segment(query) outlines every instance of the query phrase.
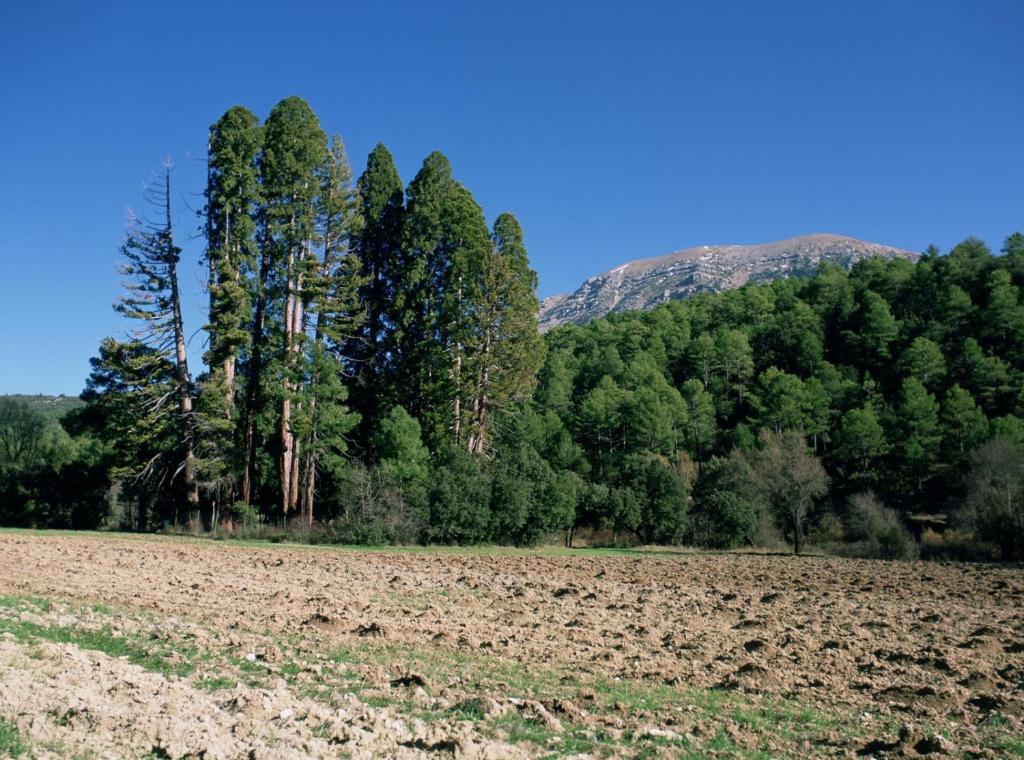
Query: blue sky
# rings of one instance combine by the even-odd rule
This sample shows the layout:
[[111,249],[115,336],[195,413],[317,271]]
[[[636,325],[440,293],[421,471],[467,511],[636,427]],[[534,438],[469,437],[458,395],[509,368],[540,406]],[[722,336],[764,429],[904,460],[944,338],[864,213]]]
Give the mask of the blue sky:
[[[1014,0],[859,2],[416,2],[192,3],[5,2],[0,15],[0,292],[0,392],[79,393],[100,339],[125,329],[110,307],[120,290],[116,269],[126,207],[139,207],[142,184],[166,154],[176,161],[178,233],[181,240],[197,231],[207,127],[227,108],[240,102],[264,117],[277,99],[294,94],[308,99],[327,131],[344,135],[357,174],[377,140],[389,145],[407,182],[430,150],[441,149],[490,216],[510,209],[522,222],[542,295],[574,289],[584,278],[624,262],[697,244],[765,242],[808,232],[834,232],[917,250],[933,242],[945,250],[972,233],[998,249],[1006,235],[1024,227],[1024,3]],[[191,240],[182,270],[191,331],[202,325],[199,241]],[[201,335],[193,340],[192,355],[202,354]]]

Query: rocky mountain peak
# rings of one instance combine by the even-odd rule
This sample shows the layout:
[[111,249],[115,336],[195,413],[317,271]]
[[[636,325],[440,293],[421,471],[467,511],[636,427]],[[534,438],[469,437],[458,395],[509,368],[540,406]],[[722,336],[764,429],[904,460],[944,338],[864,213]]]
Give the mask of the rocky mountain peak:
[[821,262],[829,262],[848,268],[858,261],[874,256],[915,259],[919,256],[909,251],[838,235],[818,233],[765,244],[696,246],[657,257],[632,261],[588,279],[574,293],[553,295],[541,301],[540,328],[546,330],[562,324],[587,322],[612,312],[651,308],[666,301],[681,299],[703,292],[716,292],[739,287],[747,283],[814,274]]

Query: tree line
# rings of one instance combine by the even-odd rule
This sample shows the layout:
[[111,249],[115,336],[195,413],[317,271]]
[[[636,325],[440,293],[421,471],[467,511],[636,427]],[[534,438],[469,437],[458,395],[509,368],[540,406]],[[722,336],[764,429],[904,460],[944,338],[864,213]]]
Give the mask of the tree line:
[[[112,520],[141,531],[166,526],[213,532],[273,524],[311,526],[337,541],[533,544],[557,532],[571,544],[580,531],[602,531],[608,540],[731,546],[845,539],[884,553],[905,553],[910,515],[950,515],[956,529],[1012,558],[1024,552],[1024,238],[1015,233],[997,256],[970,238],[944,256],[932,247],[918,261],[869,259],[847,271],[826,264],[813,277],[756,284],[538,334],[536,284],[517,219],[503,212],[491,224],[442,154],[433,152],[406,186],[385,146],[376,146],[355,179],[340,136],[328,137],[305,101],[287,97],[262,122],[247,108],[233,107],[211,126],[202,225],[208,304],[202,367],[189,367],[169,164],[147,191],[148,212],[133,219],[122,248],[127,291],[114,307],[135,325],[127,339],[103,339],[79,407],[65,416],[48,449],[31,464],[5,460],[5,523],[89,526]],[[69,493],[41,493],[42,467]]]
[[507,408],[529,399],[542,351],[537,326],[536,276],[529,267],[521,228],[513,214],[500,214],[489,229],[483,211],[440,153],[431,153],[409,185],[404,187],[389,151],[381,144],[370,153],[364,173],[355,182],[341,137],[328,138],[308,104],[296,97],[278,102],[263,124],[245,107],[230,108],[210,129],[203,223],[209,318],[205,326],[204,371],[197,375],[189,365],[178,272],[181,250],[175,242],[170,165],[148,190],[149,214],[134,220],[122,249],[127,290],[115,308],[138,325],[128,340],[104,339],[83,395],[87,406],[69,424],[111,446],[111,463],[134,506],[135,528],[146,529],[153,520],[208,530],[239,513],[287,522],[297,517],[310,524],[338,511],[337,492],[345,490],[353,457],[380,466],[383,454],[407,456],[408,442],[384,437],[412,438],[415,451],[452,447],[473,458],[489,455],[493,432]]

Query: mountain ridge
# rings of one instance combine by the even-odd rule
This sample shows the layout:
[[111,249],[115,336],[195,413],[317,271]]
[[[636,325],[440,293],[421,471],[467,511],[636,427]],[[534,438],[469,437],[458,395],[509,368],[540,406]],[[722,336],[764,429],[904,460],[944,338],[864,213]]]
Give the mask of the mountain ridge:
[[702,292],[715,292],[740,287],[744,284],[812,274],[823,261],[850,268],[857,261],[875,256],[916,260],[920,255],[903,249],[830,233],[813,233],[762,244],[694,246],[658,256],[632,260],[586,280],[573,292],[552,295],[542,299],[539,320],[542,332],[562,324],[579,324],[619,311],[651,308],[666,301],[683,299]]

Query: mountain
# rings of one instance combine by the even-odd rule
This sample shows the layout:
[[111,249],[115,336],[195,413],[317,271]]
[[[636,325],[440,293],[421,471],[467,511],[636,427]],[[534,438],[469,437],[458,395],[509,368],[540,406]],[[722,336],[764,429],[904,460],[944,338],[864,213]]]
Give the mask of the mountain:
[[848,268],[858,261],[874,256],[917,260],[918,254],[892,247],[832,234],[810,234],[768,244],[700,246],[681,250],[658,257],[633,261],[586,280],[574,293],[554,295],[542,300],[539,320],[542,331],[566,323],[583,323],[613,312],[652,308],[668,300],[683,299],[702,292],[715,292],[739,287],[750,282],[761,282],[788,277],[813,275],[821,262],[830,262]]
[[40,394],[31,395],[25,394],[0,394],[0,398],[6,398],[20,403],[24,403],[50,420],[56,422],[67,412],[84,404],[79,397],[60,395],[55,396]]

